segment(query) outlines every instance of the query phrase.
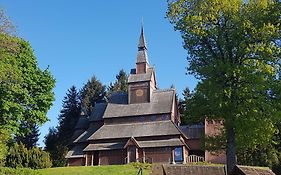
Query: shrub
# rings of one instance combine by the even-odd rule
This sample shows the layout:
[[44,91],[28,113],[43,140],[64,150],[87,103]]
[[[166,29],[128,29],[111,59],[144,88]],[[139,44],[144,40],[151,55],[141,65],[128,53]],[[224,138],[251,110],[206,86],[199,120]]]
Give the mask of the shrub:
[[10,148],[8,155],[6,159],[6,166],[8,167],[15,168],[19,168],[28,167],[29,159],[29,152],[22,143],[18,143],[20,144],[16,144]]
[[16,168],[28,168],[37,169],[48,168],[52,166],[52,165],[49,154],[39,148],[35,147],[29,150],[21,143],[17,144],[14,145],[14,146],[10,148],[10,150],[6,159],[6,165],[7,167]]

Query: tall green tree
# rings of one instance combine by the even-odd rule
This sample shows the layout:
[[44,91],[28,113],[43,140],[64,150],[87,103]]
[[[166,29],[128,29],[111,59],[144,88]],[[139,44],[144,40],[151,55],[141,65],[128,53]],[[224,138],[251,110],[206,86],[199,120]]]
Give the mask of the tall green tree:
[[[19,38],[11,37],[6,37],[17,44],[17,52],[6,52],[2,55],[3,57],[0,61],[0,106],[0,126],[14,133],[18,133],[21,124],[25,122],[33,124],[42,124],[47,121],[47,112],[51,106],[54,99],[54,95],[53,91],[55,81],[48,69],[42,71],[39,67],[35,56],[29,43]],[[20,132],[26,132],[26,130],[21,130]]]
[[117,92],[119,91],[124,92],[128,92],[128,74],[123,70],[125,69],[121,69],[117,75],[116,74],[116,79],[114,83],[110,83],[109,87],[108,88],[108,95],[112,94],[113,92]]
[[27,133],[28,130],[20,130],[21,124],[26,122],[39,125],[47,121],[46,114],[54,99],[54,95],[52,91],[55,81],[48,69],[42,71],[39,67],[37,61],[30,44],[22,39],[15,36],[15,27],[6,15],[3,9],[0,7],[0,138],[0,163],[2,163],[7,152],[7,142],[12,139],[11,136],[20,133]]
[[[192,113],[200,119],[203,115],[211,119],[223,119],[226,138],[227,167],[229,173],[236,163],[236,151],[244,149],[254,149],[258,147],[266,146],[272,142],[272,137],[277,131],[275,124],[280,117],[280,102],[281,96],[280,75],[281,53],[280,42],[281,28],[280,21],[281,5],[278,0],[251,0],[247,1],[239,0],[171,0],[169,4],[167,15],[172,24],[174,24],[176,30],[180,30],[184,43],[184,47],[188,52],[188,72],[198,78],[199,82],[190,102]],[[201,109],[196,111],[194,109]]]
[[59,124],[57,128],[58,129],[58,133],[59,143],[63,145],[68,146],[71,142],[72,141],[71,139],[73,135],[75,126],[79,118],[81,109],[80,110],[80,105],[79,94],[75,86],[72,86],[68,91],[68,92],[64,98],[63,102],[62,109],[58,118],[59,122]]
[[58,154],[58,132],[56,128],[52,127],[53,128],[49,128],[49,132],[48,133],[45,137],[44,141],[45,145],[45,151],[49,152],[52,163],[53,166],[55,167],[64,166],[65,162],[65,158],[61,156],[63,154]]
[[46,147],[45,149],[50,153],[52,161],[54,166],[64,166],[66,165],[66,161],[65,156],[68,150],[69,145],[70,145],[72,140],[71,140],[73,135],[75,126],[79,118],[81,109],[80,108],[80,99],[79,94],[75,86],[72,86],[68,91],[63,101],[62,109],[58,118],[59,122],[59,124],[56,128],[50,129],[48,134],[45,138],[45,143]]
[[81,96],[81,107],[84,112],[88,115],[90,115],[92,111],[96,101],[100,99],[104,96],[106,87],[94,76],[92,76],[92,77],[83,87],[80,92]]

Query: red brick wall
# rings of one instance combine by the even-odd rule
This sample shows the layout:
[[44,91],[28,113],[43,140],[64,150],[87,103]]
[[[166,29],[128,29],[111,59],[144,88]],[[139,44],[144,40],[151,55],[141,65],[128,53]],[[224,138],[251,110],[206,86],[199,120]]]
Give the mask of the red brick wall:
[[68,166],[84,166],[85,164],[85,159],[83,158],[70,158],[72,159],[68,159]]
[[100,151],[100,159],[99,157],[100,161],[100,165],[113,165],[124,164],[126,155],[126,151],[124,150],[112,150],[110,151]]

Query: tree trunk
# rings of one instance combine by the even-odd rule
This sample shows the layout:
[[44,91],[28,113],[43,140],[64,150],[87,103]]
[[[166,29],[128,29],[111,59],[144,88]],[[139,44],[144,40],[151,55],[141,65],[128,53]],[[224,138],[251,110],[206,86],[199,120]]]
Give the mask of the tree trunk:
[[230,128],[226,128],[227,136],[227,143],[226,147],[227,146],[226,150],[227,162],[227,171],[229,175],[237,163],[236,157],[235,140],[235,132],[233,127],[228,127]]

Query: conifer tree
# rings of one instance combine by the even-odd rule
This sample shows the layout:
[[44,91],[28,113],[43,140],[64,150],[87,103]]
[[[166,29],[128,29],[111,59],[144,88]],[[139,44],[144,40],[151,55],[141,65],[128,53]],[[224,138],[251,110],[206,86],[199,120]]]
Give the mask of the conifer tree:
[[27,133],[20,133],[16,135],[15,140],[18,144],[20,142],[24,144],[27,149],[29,149],[36,146],[39,139],[40,133],[39,134],[39,129],[38,125],[35,124],[25,123],[21,125],[20,130],[27,130]]
[[80,115],[80,101],[79,94],[75,86],[72,86],[68,91],[68,92],[64,98],[63,103],[63,107],[58,118],[59,122],[59,125],[55,128],[51,128],[45,138],[45,143],[46,147],[45,148],[50,154],[52,160],[53,166],[65,166],[66,163],[65,156],[68,150],[68,146],[70,145],[72,140],[71,139],[74,132],[74,129]]
[[105,87],[94,75],[83,87],[80,92],[81,96],[81,107],[87,115],[90,115],[92,111],[96,101],[100,99],[104,96],[105,92]]
[[75,86],[72,86],[68,91],[68,92],[64,98],[63,103],[62,109],[58,118],[59,122],[59,126],[57,127],[58,131],[58,136],[60,144],[67,146],[71,141],[71,138],[73,134],[74,130],[74,128],[79,118],[80,114],[80,107],[79,94]]
[[117,91],[126,92],[128,91],[128,76],[126,72],[125,73],[124,69],[121,69],[117,75],[116,74],[116,79],[114,83],[110,83],[109,87],[108,88],[108,95],[112,94],[114,92],[119,92]]

